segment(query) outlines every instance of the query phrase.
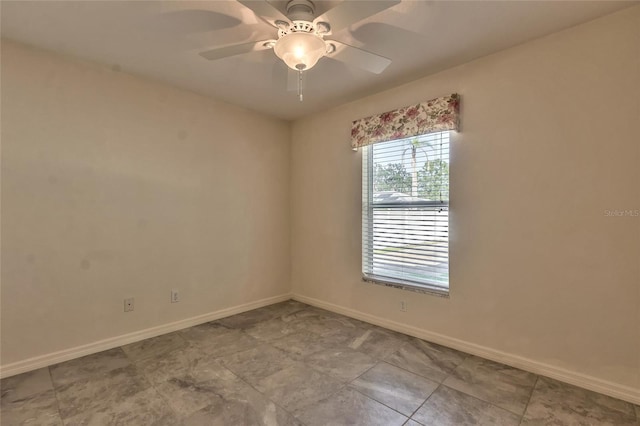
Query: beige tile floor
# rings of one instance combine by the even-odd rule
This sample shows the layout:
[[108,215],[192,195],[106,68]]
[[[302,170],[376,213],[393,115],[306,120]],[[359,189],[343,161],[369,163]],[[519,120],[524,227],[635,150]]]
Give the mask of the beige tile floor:
[[595,425],[640,426],[640,408],[629,403],[486,360],[293,301],[289,301],[1,380],[1,425],[244,425],[492,425]]

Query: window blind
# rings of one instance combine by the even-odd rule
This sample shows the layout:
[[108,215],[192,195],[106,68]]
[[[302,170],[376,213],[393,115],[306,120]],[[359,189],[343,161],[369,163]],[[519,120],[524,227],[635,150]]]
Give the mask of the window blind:
[[447,290],[449,285],[449,244],[448,221],[449,199],[449,131],[368,145],[363,148],[363,242],[362,261],[364,278],[385,283],[405,285],[437,290]]

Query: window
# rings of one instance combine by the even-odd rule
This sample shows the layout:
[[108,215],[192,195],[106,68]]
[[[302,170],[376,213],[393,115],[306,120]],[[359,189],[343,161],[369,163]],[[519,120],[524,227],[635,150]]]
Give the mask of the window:
[[449,189],[449,132],[445,131],[414,137],[372,144],[363,148],[363,244],[362,261],[364,278],[368,280],[443,293],[447,293],[449,288],[448,223]]
[[460,119],[460,94],[454,93],[448,95],[355,120],[351,126],[351,146],[354,151],[363,148],[363,230],[362,270],[364,279],[389,285],[448,294],[449,284],[449,244],[448,221],[449,199],[449,131],[458,131]]

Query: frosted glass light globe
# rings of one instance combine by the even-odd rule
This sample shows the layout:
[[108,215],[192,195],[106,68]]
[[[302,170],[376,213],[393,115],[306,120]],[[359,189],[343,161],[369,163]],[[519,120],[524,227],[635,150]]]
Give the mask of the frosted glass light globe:
[[298,71],[307,70],[311,68],[317,63],[319,59],[325,55],[327,48],[323,39],[311,33],[292,32],[278,39],[274,47],[275,54],[286,63],[288,67]]

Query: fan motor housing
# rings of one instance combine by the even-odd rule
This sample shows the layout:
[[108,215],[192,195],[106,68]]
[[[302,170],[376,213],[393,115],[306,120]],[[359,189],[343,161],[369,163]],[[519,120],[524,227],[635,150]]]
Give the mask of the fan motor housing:
[[314,18],[315,9],[315,5],[309,0],[291,0],[287,5],[287,17],[292,21],[303,21],[312,22]]

